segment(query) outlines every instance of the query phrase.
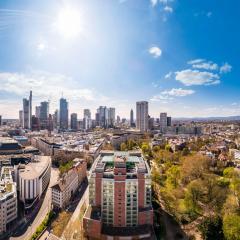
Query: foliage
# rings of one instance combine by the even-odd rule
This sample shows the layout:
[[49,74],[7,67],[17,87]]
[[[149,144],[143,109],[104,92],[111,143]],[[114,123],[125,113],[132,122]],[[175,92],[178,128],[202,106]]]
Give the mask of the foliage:
[[30,239],[33,240],[37,239],[46,228],[50,223],[52,220],[54,215],[52,211],[50,211],[43,221],[37,229]]
[[73,166],[73,161],[70,161],[66,163],[62,163],[59,167],[60,175],[61,176],[65,173],[69,171]]
[[213,217],[208,217],[204,218],[202,222],[199,224],[198,229],[199,229],[204,240],[214,240],[218,239],[219,240],[223,240],[224,238],[223,232],[222,229],[222,219],[218,216],[211,216]]
[[232,215],[225,216],[223,220],[223,229],[224,235],[226,239],[227,240],[240,240],[240,216],[239,216],[235,214],[230,214]]

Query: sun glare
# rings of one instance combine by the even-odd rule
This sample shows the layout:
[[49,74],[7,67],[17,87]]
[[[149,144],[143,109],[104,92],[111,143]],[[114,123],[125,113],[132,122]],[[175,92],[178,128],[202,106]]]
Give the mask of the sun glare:
[[82,21],[80,13],[78,10],[71,7],[66,7],[62,9],[58,12],[57,19],[54,25],[57,31],[66,38],[74,38],[78,36],[81,33],[82,29]]

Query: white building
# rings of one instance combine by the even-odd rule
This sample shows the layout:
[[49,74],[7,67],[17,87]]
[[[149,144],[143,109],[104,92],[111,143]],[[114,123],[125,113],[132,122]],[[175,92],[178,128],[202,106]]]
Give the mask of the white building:
[[69,201],[74,194],[76,192],[79,185],[78,178],[78,173],[76,169],[74,168],[70,170],[60,179],[60,180],[58,183],[53,186],[52,187],[52,203],[54,207],[61,208],[65,208],[69,202]]
[[36,201],[40,198],[42,194],[47,188],[50,180],[51,172],[51,157],[47,156],[34,156],[34,160],[26,165],[19,164],[16,168],[16,172],[18,181],[18,185],[20,196],[20,200],[25,204],[25,208],[27,209],[31,208]]
[[7,227],[11,222],[17,218],[17,195],[16,184],[17,183],[13,182],[12,175],[12,167],[2,167],[1,171],[0,180],[0,234],[7,231]]
[[148,130],[149,129],[148,122],[148,102],[146,101],[136,102],[136,125],[137,129],[143,132]]

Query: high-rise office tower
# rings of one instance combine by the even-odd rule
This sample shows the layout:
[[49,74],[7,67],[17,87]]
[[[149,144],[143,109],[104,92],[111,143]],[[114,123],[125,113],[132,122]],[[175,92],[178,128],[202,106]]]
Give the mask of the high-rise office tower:
[[40,119],[40,116],[41,106],[36,106],[35,109],[35,117]]
[[25,129],[29,129],[29,123],[30,125],[29,116],[30,116],[29,111],[29,100],[25,98],[23,100],[23,128]]
[[106,153],[102,152],[93,164],[89,182],[89,206],[85,213],[83,220],[83,225],[86,237],[90,239],[152,239],[153,212],[151,198],[151,176],[150,169],[140,152],[131,153],[127,152],[110,152]]
[[71,125],[71,129],[73,130],[77,130],[78,128],[78,126],[77,113],[72,113],[71,116],[71,122],[70,120],[71,124],[69,125]]
[[86,130],[90,129],[92,126],[91,113],[90,109],[84,109],[83,116],[84,114],[83,123],[83,128]]
[[2,116],[0,114],[0,127],[2,124]]
[[160,128],[163,129],[167,127],[167,113],[160,113]]
[[84,109],[84,118],[88,118],[91,119],[91,113],[90,109]]
[[56,128],[59,126],[59,117],[58,110],[56,109],[53,115],[53,127]]
[[65,98],[61,98],[60,101],[60,113],[59,115],[60,119],[59,118],[60,122],[60,129],[64,130],[68,129],[68,103],[66,99]]
[[19,123],[22,128],[23,126],[23,110],[20,110],[19,113]]
[[41,129],[48,129],[48,125],[49,109],[49,102],[45,101],[43,102],[41,102],[40,105],[40,123]]
[[134,125],[134,114],[133,109],[131,109],[130,114],[130,126],[133,127]]
[[121,120],[120,116],[117,116],[117,124],[120,124]]
[[32,91],[30,91],[29,100],[29,129],[32,129]]
[[113,127],[115,124],[115,108],[108,108],[108,112],[107,115],[108,113],[107,123],[107,127]]
[[99,126],[105,128],[107,127],[107,123],[108,113],[107,109],[108,110],[106,106],[101,106],[97,109],[97,113],[99,113]]
[[136,125],[137,129],[141,131],[142,132],[147,131],[149,129],[148,122],[148,102],[146,101],[141,101],[136,103]]
[[171,117],[167,117],[167,125],[169,128],[172,124],[172,122]]

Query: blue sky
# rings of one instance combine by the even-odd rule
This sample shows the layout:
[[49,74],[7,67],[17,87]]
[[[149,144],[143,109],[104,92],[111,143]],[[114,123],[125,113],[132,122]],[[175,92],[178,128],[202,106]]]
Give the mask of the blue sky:
[[135,109],[135,102],[139,100],[148,100],[150,114],[157,118],[160,112],[165,111],[174,117],[184,117],[227,116],[240,114],[239,83],[240,34],[239,27],[240,18],[239,14],[240,2],[231,0],[114,0],[70,0],[66,1],[48,0],[35,1],[29,0],[1,0],[0,5],[0,115],[6,118],[16,117],[22,104],[22,98],[27,96],[29,89],[33,90],[34,106],[45,100],[50,100],[50,111],[53,112],[58,106],[58,100],[62,94],[69,100],[70,112],[77,112],[81,118],[83,108],[91,108],[93,115],[98,105],[104,105],[116,107],[116,112],[122,117],[129,117],[130,108]]

